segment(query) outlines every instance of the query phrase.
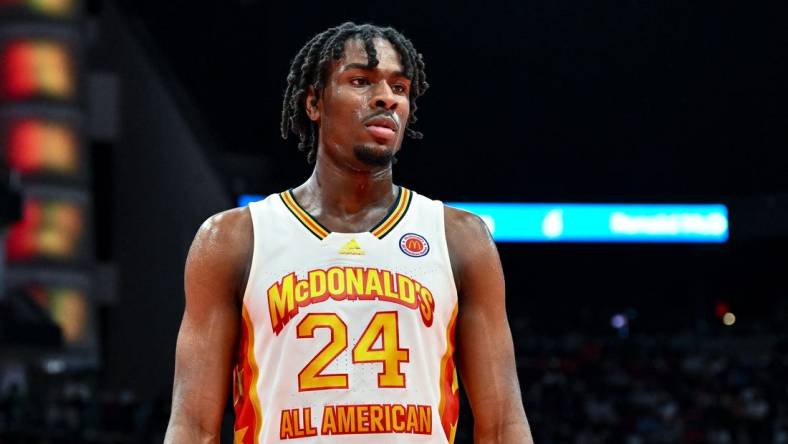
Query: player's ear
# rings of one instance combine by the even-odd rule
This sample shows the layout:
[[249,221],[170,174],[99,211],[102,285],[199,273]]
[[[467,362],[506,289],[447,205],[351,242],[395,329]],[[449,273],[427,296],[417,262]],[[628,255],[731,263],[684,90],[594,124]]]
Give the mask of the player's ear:
[[319,122],[320,118],[320,114],[318,106],[318,97],[316,94],[314,87],[312,85],[308,86],[307,93],[305,99],[305,106],[306,112],[310,120],[314,122]]

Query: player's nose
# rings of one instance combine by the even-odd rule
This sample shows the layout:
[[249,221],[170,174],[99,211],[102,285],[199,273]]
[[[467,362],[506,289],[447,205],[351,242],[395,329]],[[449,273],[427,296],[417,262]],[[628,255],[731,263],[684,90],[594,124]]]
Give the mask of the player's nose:
[[396,110],[398,104],[396,95],[395,95],[387,81],[383,80],[376,84],[371,97],[370,104],[371,108],[384,108],[391,111]]

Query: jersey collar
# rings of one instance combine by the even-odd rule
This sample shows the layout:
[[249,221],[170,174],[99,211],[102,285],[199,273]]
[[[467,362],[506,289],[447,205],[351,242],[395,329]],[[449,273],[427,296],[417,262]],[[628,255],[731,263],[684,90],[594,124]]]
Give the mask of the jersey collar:
[[[395,228],[404,217],[409,208],[412,198],[412,192],[404,187],[400,186],[397,198],[385,217],[369,231],[378,238],[382,239]],[[287,208],[296,218],[302,225],[320,240],[324,239],[332,232],[321,224],[304,209],[296,200],[292,189],[282,192],[279,196]]]

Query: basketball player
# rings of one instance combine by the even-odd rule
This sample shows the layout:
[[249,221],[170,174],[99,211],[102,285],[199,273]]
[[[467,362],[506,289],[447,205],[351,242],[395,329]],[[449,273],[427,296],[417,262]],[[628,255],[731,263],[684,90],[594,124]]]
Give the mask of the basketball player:
[[462,378],[475,419],[475,443],[532,443],[520,395],[504,301],[504,280],[496,248],[483,222],[472,214],[447,207],[392,182],[392,163],[405,135],[420,137],[413,129],[416,100],[427,89],[422,58],[405,37],[393,29],[346,23],[315,36],[296,56],[289,75],[282,120],[283,137],[293,131],[315,165],[311,178],[298,187],[211,217],[199,229],[188,256],[185,273],[186,307],[178,339],[172,412],[166,438],[166,443],[218,443],[223,410],[232,380],[236,443],[261,444],[293,440],[302,443],[453,443],[459,410],[457,368]]

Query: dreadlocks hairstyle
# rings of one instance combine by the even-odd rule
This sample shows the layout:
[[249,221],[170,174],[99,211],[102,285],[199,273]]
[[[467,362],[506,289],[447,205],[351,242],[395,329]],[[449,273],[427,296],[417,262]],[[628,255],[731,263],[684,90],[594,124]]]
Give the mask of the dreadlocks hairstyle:
[[388,40],[399,54],[405,75],[411,80],[411,87],[409,96],[410,112],[405,130],[408,136],[415,139],[421,139],[423,134],[409,127],[416,122],[416,99],[425,93],[428,87],[422,55],[416,51],[411,41],[391,27],[380,27],[369,24],[358,24],[347,22],[336,27],[330,28],[312,38],[298,53],[292,63],[287,78],[287,88],[284,96],[281,121],[281,135],[286,140],[290,131],[299,137],[298,149],[308,152],[307,161],[314,164],[317,148],[316,124],[308,118],[305,106],[305,99],[309,86],[313,87],[316,97],[319,96],[328,78],[331,64],[343,56],[345,42],[351,38],[358,38],[363,41],[368,60],[368,67],[373,68],[379,63],[372,39],[379,37]]

